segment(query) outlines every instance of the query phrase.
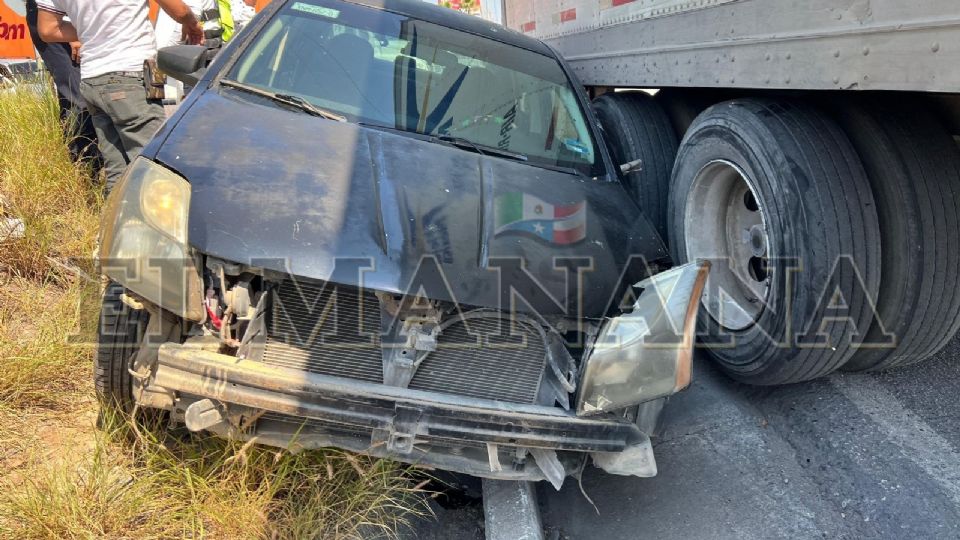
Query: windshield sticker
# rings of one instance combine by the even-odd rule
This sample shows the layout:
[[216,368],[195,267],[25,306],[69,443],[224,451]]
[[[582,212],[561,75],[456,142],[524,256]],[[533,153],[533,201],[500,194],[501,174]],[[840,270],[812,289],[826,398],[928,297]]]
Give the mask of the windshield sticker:
[[296,1],[291,7],[291,9],[303,12],[330,18],[338,18],[340,11],[335,9]]
[[585,144],[578,140],[574,139],[567,138],[562,141],[563,145],[568,149],[578,154],[584,155],[589,153],[589,148]]
[[586,201],[563,205],[553,205],[527,193],[507,193],[496,197],[495,208],[495,237],[511,233],[531,236],[536,239],[556,245],[569,245],[583,240],[586,236]]

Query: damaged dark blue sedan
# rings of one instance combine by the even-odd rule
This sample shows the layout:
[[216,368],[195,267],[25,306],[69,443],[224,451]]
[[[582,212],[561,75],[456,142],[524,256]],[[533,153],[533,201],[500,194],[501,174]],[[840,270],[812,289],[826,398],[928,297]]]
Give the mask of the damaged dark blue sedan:
[[621,184],[621,170],[639,165],[613,163],[583,90],[556,54],[540,42],[481,20],[413,0],[276,0],[207,67],[204,47],[175,47],[160,51],[160,67],[195,88],[127,172],[108,200],[101,241],[101,268],[113,281],[105,293],[96,382],[101,395],[121,407],[162,408],[191,429],[295,450],[331,446],[490,478],[548,480],[558,487],[588,459],[611,473],[650,476],[657,472],[648,436],[665,398],[688,385],[696,308],[708,267],[694,264],[671,269],[663,241]]

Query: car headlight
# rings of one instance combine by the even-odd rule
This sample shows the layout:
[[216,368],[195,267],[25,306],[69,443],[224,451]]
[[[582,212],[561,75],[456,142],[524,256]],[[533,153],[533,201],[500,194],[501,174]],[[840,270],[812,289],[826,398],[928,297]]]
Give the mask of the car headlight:
[[103,218],[100,251],[100,260],[103,273],[144,298],[169,311],[191,320],[202,320],[204,313],[202,306],[202,283],[199,271],[187,245],[187,228],[191,190],[186,180],[170,170],[148,159],[137,157],[108,198]]
[[176,176],[171,172],[154,164],[154,174],[149,174],[145,177],[141,193],[140,202],[143,214],[149,224],[159,231],[165,232],[180,244],[185,246],[187,231],[187,218],[189,209],[190,193],[190,186],[184,179]]
[[709,269],[709,262],[688,264],[657,274],[638,284],[643,290],[630,312],[605,321],[582,364],[576,411],[579,416],[620,409],[673,394],[686,387],[690,381],[695,325],[700,299]]

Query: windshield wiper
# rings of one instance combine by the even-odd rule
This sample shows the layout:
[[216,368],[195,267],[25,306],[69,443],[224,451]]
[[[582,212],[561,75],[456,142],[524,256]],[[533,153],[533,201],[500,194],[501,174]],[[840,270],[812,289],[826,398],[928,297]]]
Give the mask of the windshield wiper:
[[447,135],[436,135],[432,139],[453,145],[459,148],[471,149],[482,155],[492,155],[518,161],[527,161],[528,157],[524,154],[513,152],[496,147],[479,144],[464,138]]
[[273,98],[275,101],[297,107],[310,114],[339,122],[346,122],[346,117],[319,107],[299,96],[291,94],[274,94]]
[[346,117],[319,107],[310,102],[301,96],[290,94],[277,93],[228,79],[221,79],[220,84],[265,97],[279,103],[297,108],[311,115],[320,117],[340,122],[346,122]]

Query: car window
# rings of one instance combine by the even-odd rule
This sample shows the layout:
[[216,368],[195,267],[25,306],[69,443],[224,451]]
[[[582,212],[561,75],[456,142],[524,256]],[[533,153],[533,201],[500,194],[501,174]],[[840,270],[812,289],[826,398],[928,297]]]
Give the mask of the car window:
[[531,163],[574,168],[592,176],[600,174],[598,153],[579,103],[568,79],[555,58],[464,32],[396,14],[347,3],[314,0],[289,2],[248,46],[227,77],[268,90],[297,95],[353,121],[424,134],[462,138],[476,144],[525,155]]

